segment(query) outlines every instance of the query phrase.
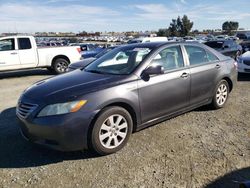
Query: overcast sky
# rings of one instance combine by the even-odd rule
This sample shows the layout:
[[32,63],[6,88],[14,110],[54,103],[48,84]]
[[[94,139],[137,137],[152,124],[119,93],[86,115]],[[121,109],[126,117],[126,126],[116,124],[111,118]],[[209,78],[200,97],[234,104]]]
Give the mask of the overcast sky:
[[193,29],[214,29],[221,28],[222,23],[229,20],[240,22],[240,27],[246,28],[250,28],[250,19],[249,0],[150,0],[95,0],[18,0],[0,0],[0,33],[5,32],[23,32],[52,31],[56,32],[60,31],[64,32],[95,31],[127,31],[134,30],[138,31],[153,30],[157,30],[160,28],[167,28],[172,18],[176,18],[178,15],[183,16],[185,13],[194,23]]

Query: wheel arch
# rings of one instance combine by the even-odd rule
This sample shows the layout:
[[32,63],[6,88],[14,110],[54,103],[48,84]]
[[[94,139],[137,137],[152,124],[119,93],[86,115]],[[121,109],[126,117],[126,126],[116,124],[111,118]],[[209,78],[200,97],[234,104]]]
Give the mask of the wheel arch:
[[128,111],[128,112],[131,116],[133,123],[132,132],[135,132],[137,128],[138,118],[138,116],[135,111],[133,107],[129,104],[125,102],[113,102],[108,104],[107,104],[104,106],[99,110],[98,111],[92,119],[90,126],[88,130],[87,138],[87,142],[88,148],[91,148],[91,135],[93,128],[94,125],[97,119],[101,113],[105,108],[114,106],[123,108]]
[[229,92],[231,92],[233,88],[233,84],[232,80],[228,77],[224,77],[220,80],[226,80],[229,86]]
[[65,55],[58,55],[54,57],[51,62],[51,66],[53,66],[53,65],[57,59],[61,58],[66,60],[66,62],[67,60],[70,65],[70,59]]

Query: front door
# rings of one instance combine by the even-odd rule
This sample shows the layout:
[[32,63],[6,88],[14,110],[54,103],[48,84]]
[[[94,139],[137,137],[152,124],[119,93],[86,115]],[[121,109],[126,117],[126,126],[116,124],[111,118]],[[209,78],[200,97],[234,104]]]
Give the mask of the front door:
[[149,66],[156,64],[161,65],[164,69],[165,73],[161,75],[154,75],[149,78],[149,80],[144,80],[142,79],[138,81],[139,92],[139,96],[141,111],[142,123],[146,123],[157,118],[163,117],[179,110],[189,105],[190,83],[189,69],[185,67],[181,50],[180,46],[172,46],[166,48],[162,50],[157,54],[151,62]]
[[9,39],[4,39],[0,40],[0,70],[8,70],[15,69],[20,67],[20,64],[18,50],[16,49],[15,40],[14,38],[7,38]]

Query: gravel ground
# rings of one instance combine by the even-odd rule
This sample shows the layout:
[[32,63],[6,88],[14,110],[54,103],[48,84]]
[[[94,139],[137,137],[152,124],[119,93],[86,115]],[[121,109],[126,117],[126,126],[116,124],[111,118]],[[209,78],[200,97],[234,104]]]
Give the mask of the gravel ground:
[[203,107],[143,130],[132,135],[127,146],[118,153],[102,157],[95,156],[90,151],[65,153],[50,150],[33,145],[25,141],[20,135],[15,115],[15,106],[18,98],[23,90],[34,82],[50,76],[46,70],[33,70],[14,73],[0,74],[0,187],[92,187],[96,188],[109,187],[178,187],[194,188],[199,187],[238,187],[237,181],[250,180],[250,74],[240,78],[238,84],[233,91],[225,108],[216,111]]

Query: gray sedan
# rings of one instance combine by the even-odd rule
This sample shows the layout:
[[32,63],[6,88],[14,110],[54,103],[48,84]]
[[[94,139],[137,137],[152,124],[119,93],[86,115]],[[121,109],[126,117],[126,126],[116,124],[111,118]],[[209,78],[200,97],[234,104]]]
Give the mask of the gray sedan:
[[201,106],[210,104],[216,109],[224,107],[233,88],[237,77],[236,65],[234,60],[219,53],[207,46],[197,43],[186,43],[171,42],[167,43],[152,43],[132,44],[116,48],[93,62],[83,69],[79,69],[65,74],[40,81],[27,89],[20,97],[17,108],[17,115],[20,121],[20,126],[24,137],[32,142],[56,149],[67,151],[80,150],[89,148],[102,155],[113,153],[124,147],[128,140],[131,133]]

